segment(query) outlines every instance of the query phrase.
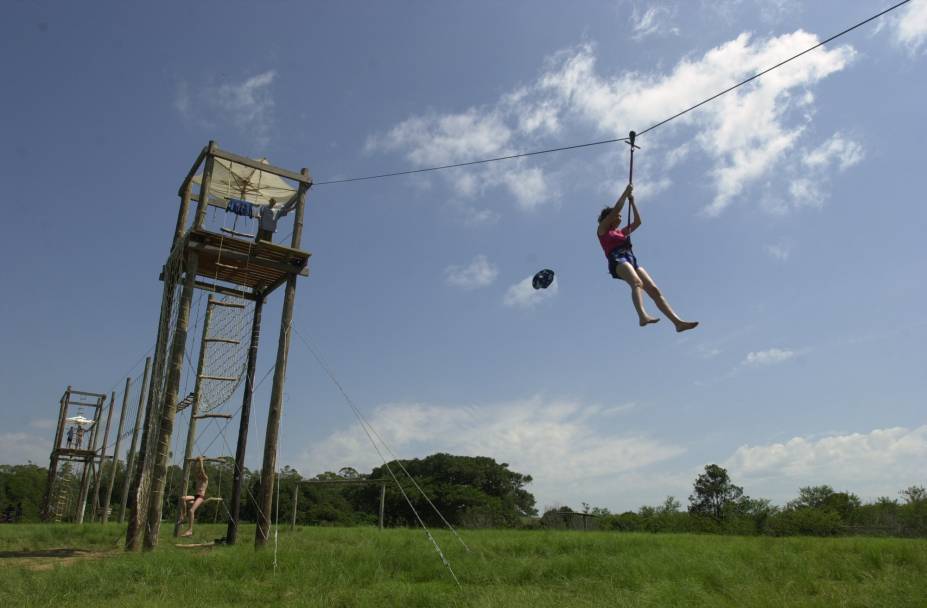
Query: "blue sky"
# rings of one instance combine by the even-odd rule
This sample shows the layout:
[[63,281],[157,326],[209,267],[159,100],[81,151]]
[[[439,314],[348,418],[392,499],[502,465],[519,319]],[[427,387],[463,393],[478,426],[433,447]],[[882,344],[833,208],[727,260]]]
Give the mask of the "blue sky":
[[[320,352],[353,399],[399,456],[412,457],[437,452],[490,455],[533,477],[539,506],[581,502],[622,510],[688,494],[698,469],[713,461],[727,466],[746,493],[785,502],[803,485],[828,483],[872,499],[924,480],[927,422],[924,417],[924,233],[923,156],[927,1],[916,0],[907,7],[642,138],[634,177],[644,225],[634,239],[638,257],[682,315],[702,322],[697,331],[678,336],[667,321],[640,330],[625,286],[609,278],[594,232],[598,209],[612,202],[626,180],[626,149],[606,146],[439,173],[313,188],[309,197],[304,246],[313,253],[310,277],[299,284],[294,325]],[[615,2],[269,3],[260,11],[245,3],[12,3],[1,26],[3,111],[0,115],[0,172],[6,184],[2,279],[6,288],[0,327],[0,462],[46,461],[58,399],[67,384],[101,393],[120,386],[153,342],[162,287],[157,279],[175,223],[177,187],[201,147],[212,138],[224,148],[296,170],[306,166],[318,181],[461,161],[621,136],[643,128],[888,6],[879,2],[760,0]],[[337,390],[298,339],[292,341],[279,460],[309,475],[350,465],[366,471],[378,461]],[[282,293],[266,306],[259,375],[273,362]],[[269,380],[257,391],[248,465],[258,466],[269,395]],[[539,295],[523,283],[542,266],[558,271],[556,287]]]

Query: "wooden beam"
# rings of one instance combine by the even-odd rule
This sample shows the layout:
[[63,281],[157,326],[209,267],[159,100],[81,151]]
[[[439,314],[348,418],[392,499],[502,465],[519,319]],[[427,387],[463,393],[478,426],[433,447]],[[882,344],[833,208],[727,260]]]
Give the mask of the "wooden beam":
[[231,308],[242,309],[246,308],[246,305],[240,303],[220,301],[218,300],[210,300],[208,303],[209,306],[217,306]]
[[193,165],[184,179],[178,191],[178,196],[183,196],[183,190],[187,187],[199,168],[206,155],[208,149],[208,145],[202,149]]
[[197,279],[195,283],[197,288],[228,296],[238,297],[252,301],[256,299],[255,295],[251,293],[235,290],[235,289]]
[[207,413],[203,414],[198,414],[194,417],[198,419],[220,418],[223,419],[230,419],[233,417],[231,414],[213,413]]
[[101,398],[106,399],[106,394],[101,394],[72,390],[69,391],[70,395],[75,395],[91,397],[97,399]]
[[214,147],[211,154],[217,157],[258,170],[270,173],[304,184],[311,185],[312,179],[308,172],[302,173],[298,173],[268,164],[264,164],[256,160],[245,157]]

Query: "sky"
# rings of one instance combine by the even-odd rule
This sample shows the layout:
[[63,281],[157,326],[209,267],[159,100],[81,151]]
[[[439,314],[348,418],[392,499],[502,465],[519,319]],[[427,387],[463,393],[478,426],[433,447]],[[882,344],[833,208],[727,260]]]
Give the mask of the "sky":
[[[689,496],[695,476],[710,462],[724,465],[746,494],[783,504],[805,485],[828,484],[870,500],[925,482],[922,464],[927,456],[923,235],[927,220],[922,182],[927,53],[927,0],[917,1],[640,138],[635,160],[635,191],[643,222],[634,251],[681,316],[701,322],[697,330],[677,335],[668,320],[639,329],[627,286],[611,279],[594,233],[599,209],[612,203],[627,181],[627,146],[613,144],[413,176],[316,186],[309,192],[303,246],[312,253],[309,276],[298,283],[278,459],[308,476],[349,466],[365,472],[381,462],[339,391],[305,344],[309,343],[379,435],[403,459],[439,452],[489,456],[532,478],[538,506],[588,504],[618,511]],[[410,2],[287,2],[117,3],[11,2],[0,25],[2,93],[0,164],[5,206],[0,327],[0,463],[48,462],[59,398],[66,387],[118,395],[154,343],[161,293],[159,278],[175,225],[178,186],[207,141],[294,170],[308,168],[316,182],[452,163],[626,136],[649,126],[887,7],[890,2],[765,0],[514,2]],[[273,365],[282,299],[281,289],[265,305],[258,378]],[[246,465],[259,468],[269,398],[269,379],[256,392]],[[235,423],[203,429],[197,447],[213,457],[233,454]],[[557,271],[556,283],[544,292],[531,289],[530,276],[545,266]],[[212,227],[233,222],[212,212]]]

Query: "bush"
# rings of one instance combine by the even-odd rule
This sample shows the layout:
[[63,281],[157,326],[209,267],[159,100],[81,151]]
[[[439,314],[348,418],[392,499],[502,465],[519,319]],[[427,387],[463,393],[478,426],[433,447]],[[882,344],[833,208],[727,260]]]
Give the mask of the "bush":
[[766,532],[775,536],[802,535],[821,536],[834,536],[842,532],[844,527],[840,516],[836,511],[804,507],[789,509],[771,515],[766,522]]

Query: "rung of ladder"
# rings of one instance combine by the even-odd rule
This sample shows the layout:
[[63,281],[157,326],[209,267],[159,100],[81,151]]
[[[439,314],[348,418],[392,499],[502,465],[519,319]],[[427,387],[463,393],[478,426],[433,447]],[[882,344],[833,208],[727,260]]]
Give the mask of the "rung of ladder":
[[232,419],[232,414],[214,413],[207,413],[205,414],[201,414],[194,416],[194,418],[201,419],[213,418]]
[[232,344],[236,345],[241,343],[239,340],[224,338],[205,338],[205,342],[214,342]]
[[226,264],[218,262],[214,264],[218,267],[220,267],[230,269],[238,270],[239,268],[238,266]]
[[200,375],[199,378],[204,380],[227,381],[238,381],[240,377],[234,376],[236,377],[220,376],[204,375]]
[[250,239],[255,237],[255,234],[250,234],[238,232],[221,226],[220,230],[225,233],[240,237],[248,238]]
[[[208,303],[213,306],[219,306],[233,308],[243,309],[246,307],[245,304],[233,302],[229,302],[220,300],[214,300]],[[228,266],[231,268],[238,268],[236,267]]]

